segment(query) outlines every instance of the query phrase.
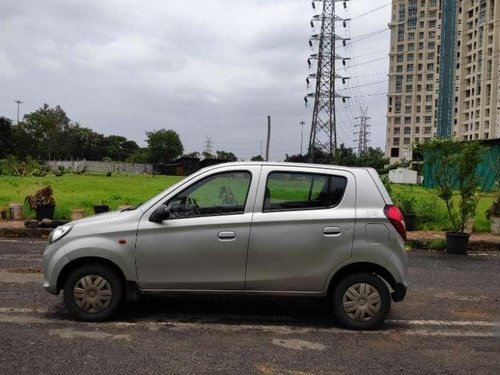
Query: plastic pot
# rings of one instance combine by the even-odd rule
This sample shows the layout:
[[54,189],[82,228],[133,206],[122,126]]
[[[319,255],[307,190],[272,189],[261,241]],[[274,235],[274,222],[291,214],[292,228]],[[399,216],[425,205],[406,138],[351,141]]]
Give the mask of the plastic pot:
[[55,205],[43,205],[36,208],[36,218],[39,222],[40,221],[44,219],[48,219],[53,220],[55,208]]
[[107,205],[95,205],[94,208],[95,215],[96,214],[104,213],[109,211],[109,206]]
[[408,231],[415,231],[416,229],[416,215],[414,214],[404,214],[404,219],[407,232]]
[[458,254],[463,255],[467,254],[467,249],[468,247],[470,234],[466,233],[448,232],[446,234],[446,252],[452,254]]

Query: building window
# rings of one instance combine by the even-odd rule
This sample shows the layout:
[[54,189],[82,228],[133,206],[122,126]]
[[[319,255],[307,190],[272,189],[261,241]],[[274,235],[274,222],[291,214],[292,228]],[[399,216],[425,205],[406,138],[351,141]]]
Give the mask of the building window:
[[413,72],[413,66],[414,68],[413,64],[407,64],[406,71],[409,72]]
[[394,138],[393,141],[393,146],[399,146],[400,144],[400,138]]
[[415,130],[415,134],[419,134],[420,132],[420,127],[416,127]]
[[401,92],[402,90],[402,82],[403,78],[400,74],[399,76],[396,76],[396,92]]
[[426,91],[432,91],[433,89],[433,84],[427,84],[426,87]]
[[[411,117],[405,117],[405,123],[406,125],[411,124]],[[410,128],[405,128],[405,134],[410,134],[410,131],[409,133]]]
[[405,127],[404,130],[404,134],[407,135],[411,134],[411,128],[409,127]]
[[401,122],[401,117],[398,116],[394,118],[394,124],[399,125]]
[[403,71],[403,67],[402,65],[398,65],[396,68],[396,72],[398,73],[402,73]]
[[405,145],[409,145],[410,143],[410,139],[409,137],[405,137],[403,141],[404,146]]
[[394,128],[394,135],[400,135],[400,128]]

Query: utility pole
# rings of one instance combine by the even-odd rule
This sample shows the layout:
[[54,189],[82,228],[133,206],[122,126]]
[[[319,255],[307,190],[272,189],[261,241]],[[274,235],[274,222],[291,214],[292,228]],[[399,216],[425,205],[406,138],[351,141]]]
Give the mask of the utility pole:
[[19,124],[19,110],[20,104],[24,103],[20,100],[16,100],[14,101],[17,105],[17,124]]
[[356,117],[355,120],[359,120],[359,123],[354,126],[359,127],[358,131],[353,134],[358,135],[358,139],[354,141],[357,142],[357,146],[358,156],[362,155],[367,152],[369,140],[368,137],[371,133],[368,130],[371,125],[367,121],[371,119],[367,115],[368,111],[367,108],[361,108],[361,116]]
[[306,122],[302,121],[300,122],[301,128],[301,132],[300,149],[300,155],[304,154],[303,153],[303,131],[305,123]]
[[350,19],[344,19],[336,15],[335,7],[337,2],[343,2],[344,8],[347,8],[347,0],[313,0],[312,5],[316,10],[316,3],[322,3],[322,12],[313,16],[310,24],[314,29],[317,23],[321,25],[321,30],[319,34],[313,34],[309,41],[310,48],[314,46],[315,41],[318,45],[318,52],[308,58],[309,67],[312,67],[313,61],[317,62],[316,73],[310,74],[306,80],[309,88],[310,81],[315,81],[315,89],[313,93],[308,93],[304,99],[307,107],[309,97],[314,99],[314,106],[309,143],[309,162],[314,162],[315,150],[327,154],[326,163],[333,163],[337,146],[336,111],[336,98],[344,101],[349,97],[338,94],[335,87],[337,79],[341,79],[344,84],[349,77],[339,76],[336,72],[336,61],[341,60],[344,66],[349,58],[339,56],[336,52],[336,42],[341,41],[345,47],[347,39],[336,34],[336,22],[342,22],[344,27]]
[[271,116],[267,116],[268,127],[267,134],[266,150],[266,154],[265,161],[269,161],[270,140],[271,134]]

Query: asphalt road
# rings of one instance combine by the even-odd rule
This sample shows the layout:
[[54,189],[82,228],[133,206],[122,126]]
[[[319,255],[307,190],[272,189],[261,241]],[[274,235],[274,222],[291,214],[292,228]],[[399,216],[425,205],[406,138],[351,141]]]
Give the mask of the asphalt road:
[[383,329],[372,332],[354,332],[338,328],[330,318],[328,306],[322,301],[245,297],[148,297],[135,304],[128,304],[114,321],[95,325],[73,321],[62,304],[61,297],[48,294],[41,287],[40,259],[44,242],[23,240],[0,240],[0,374],[252,374],[279,375],[384,373],[389,374],[500,374],[500,342],[496,336],[500,307],[500,253],[475,253],[466,257],[447,255],[435,252],[410,252],[410,289],[406,301],[393,305],[389,320]]

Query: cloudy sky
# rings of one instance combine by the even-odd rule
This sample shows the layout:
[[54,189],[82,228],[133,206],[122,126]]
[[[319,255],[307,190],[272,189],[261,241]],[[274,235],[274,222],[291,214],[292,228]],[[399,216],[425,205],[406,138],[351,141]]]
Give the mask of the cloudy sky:
[[[121,134],[144,146],[145,131],[164,128],[177,130],[187,151],[204,151],[206,136],[211,136],[214,149],[232,151],[243,160],[260,153],[266,135],[267,115],[272,115],[271,157],[281,161],[286,153],[300,153],[301,121],[305,121],[304,149],[307,143],[313,107],[305,108],[303,99],[308,90],[304,81],[309,72],[306,59],[313,52],[307,44],[312,30],[308,22],[315,13],[309,0],[93,0],[79,1],[57,0],[2,0],[0,19],[0,115],[16,119],[16,99],[22,100],[21,117],[47,103],[52,106],[61,105],[71,119],[104,134]],[[353,117],[357,116],[361,105],[367,106],[372,125],[371,145],[384,147],[389,35],[386,30],[365,39],[358,37],[386,28],[390,18],[390,0],[350,0],[345,13],[340,2],[337,6],[341,16],[353,18],[349,26],[337,34],[353,37],[353,43],[338,49],[338,54],[352,57],[346,69],[338,73],[354,77],[341,89],[343,94],[353,96],[347,103],[338,105],[338,140],[353,147]],[[375,8],[381,8],[368,15],[362,15]]]

